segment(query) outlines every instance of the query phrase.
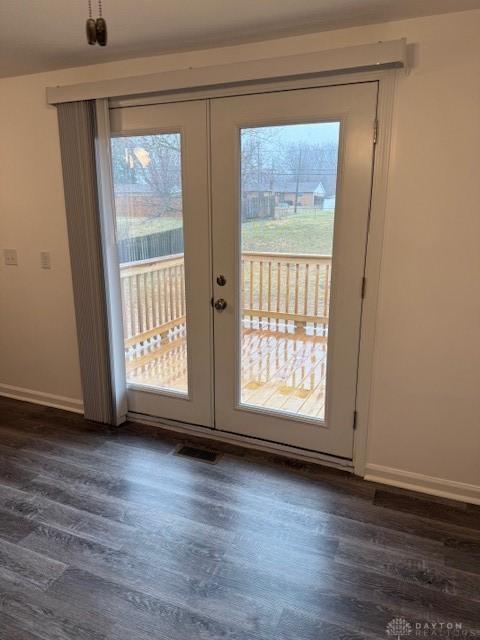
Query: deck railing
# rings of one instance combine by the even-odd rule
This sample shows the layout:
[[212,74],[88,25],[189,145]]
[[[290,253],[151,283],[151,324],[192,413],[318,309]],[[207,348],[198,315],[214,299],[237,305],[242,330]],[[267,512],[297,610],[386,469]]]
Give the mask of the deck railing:
[[[241,295],[244,329],[262,328],[266,330],[301,333],[307,336],[325,336],[328,328],[328,314],[330,291],[331,257],[301,254],[280,254],[260,252],[244,252],[242,259],[242,290]],[[128,368],[137,368],[147,358],[152,347],[158,348],[158,343],[185,335],[185,321],[186,317],[183,254],[121,265],[120,271],[123,307],[125,348],[131,356]]]
[[274,328],[288,327],[298,332],[309,328],[309,332],[315,334],[320,330],[324,336],[328,325],[328,314],[330,290],[331,257],[302,254],[282,254],[259,252],[244,252],[242,262],[242,307],[245,324],[251,323],[255,327],[260,321],[263,327]]

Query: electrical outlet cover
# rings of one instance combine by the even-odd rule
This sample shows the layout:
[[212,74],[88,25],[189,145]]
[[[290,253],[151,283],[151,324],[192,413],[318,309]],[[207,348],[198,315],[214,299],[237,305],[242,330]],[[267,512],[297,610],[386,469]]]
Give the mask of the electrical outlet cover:
[[50,252],[46,251],[42,251],[41,253],[40,251],[40,258],[41,268],[44,269],[51,269],[51,256]]
[[18,264],[18,259],[17,250],[15,249],[4,249],[4,264],[7,266],[17,266]]

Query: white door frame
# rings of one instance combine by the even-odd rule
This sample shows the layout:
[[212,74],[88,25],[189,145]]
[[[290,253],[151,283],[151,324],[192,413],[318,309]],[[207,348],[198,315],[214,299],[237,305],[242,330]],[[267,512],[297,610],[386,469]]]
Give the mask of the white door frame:
[[[253,93],[279,91],[287,89],[330,86],[376,80],[379,82],[378,108],[377,112],[378,122],[373,177],[370,221],[365,268],[367,286],[363,309],[357,388],[357,421],[354,435],[353,470],[358,475],[363,476],[365,472],[373,377],[375,361],[375,340],[386,208],[391,137],[394,105],[395,87],[399,70],[389,69],[331,76],[270,83],[261,83],[245,86],[188,91],[168,96],[128,98],[128,104],[155,104],[223,96],[242,95]],[[184,425],[175,421],[158,421],[129,413],[130,418],[153,424],[165,424],[180,431],[200,434],[221,440],[233,442],[256,448],[283,453],[302,459],[316,460],[342,467],[351,466],[336,458],[319,454],[308,455],[291,447],[276,445],[267,445],[263,442],[237,436],[226,436],[211,429]],[[112,301],[112,313],[121,312],[121,300]],[[111,102],[112,108],[125,106],[120,99]]]

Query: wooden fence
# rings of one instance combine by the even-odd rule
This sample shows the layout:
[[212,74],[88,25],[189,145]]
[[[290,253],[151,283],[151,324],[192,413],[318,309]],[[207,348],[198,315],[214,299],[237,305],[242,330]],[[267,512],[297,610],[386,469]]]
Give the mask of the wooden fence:
[[183,253],[184,247],[183,232],[183,228],[180,226],[175,228],[152,234],[123,239],[118,242],[118,250],[119,260],[121,264],[158,258]]
[[[241,299],[244,329],[261,328],[276,331],[286,331],[313,336],[325,336],[327,332],[331,269],[331,257],[323,256],[248,252],[243,254]],[[183,254],[120,265],[125,345],[127,356],[127,369],[137,368],[149,360],[152,347],[156,353],[161,344],[186,336],[185,274]]]
[[267,196],[262,196],[246,198],[247,197],[242,198],[241,209],[242,220],[253,220],[271,218],[275,218],[275,197],[271,195]]

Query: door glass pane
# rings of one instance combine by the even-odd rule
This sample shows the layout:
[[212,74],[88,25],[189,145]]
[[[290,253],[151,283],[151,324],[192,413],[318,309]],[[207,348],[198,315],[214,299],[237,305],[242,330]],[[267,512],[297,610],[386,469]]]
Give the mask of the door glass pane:
[[240,403],[260,408],[287,413],[323,421],[325,416],[328,326],[340,122],[327,122],[241,129],[241,375]]
[[111,140],[118,251],[120,267],[127,382],[182,393],[188,393],[183,225],[181,153],[181,137],[179,133],[114,138]]

